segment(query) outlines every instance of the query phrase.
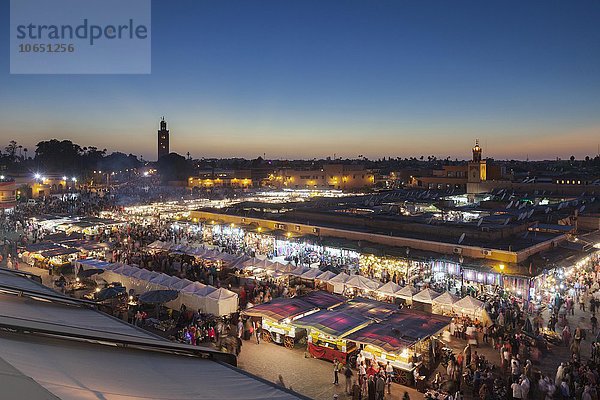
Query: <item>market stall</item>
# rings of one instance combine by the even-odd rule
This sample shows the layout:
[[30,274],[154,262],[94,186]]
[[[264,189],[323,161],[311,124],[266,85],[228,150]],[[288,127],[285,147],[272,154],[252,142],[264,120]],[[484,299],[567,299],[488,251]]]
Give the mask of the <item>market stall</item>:
[[411,305],[413,300],[412,301],[413,297],[418,291],[415,287],[411,285],[403,286],[400,290],[395,293],[395,296],[401,299],[407,304]]
[[238,294],[224,288],[220,288],[213,291],[205,296],[205,309],[206,313],[218,316],[222,316],[231,314],[237,312],[238,308]]
[[377,291],[380,295],[390,297],[396,297],[396,293],[399,292],[402,288],[401,286],[392,281],[389,281],[377,289]]
[[470,296],[466,296],[453,304],[453,309],[456,314],[469,316],[471,318],[476,318],[481,321],[486,319],[489,320],[489,317],[485,311],[483,302],[477,299]]
[[332,361],[336,359],[345,364],[355,365],[356,356],[358,348],[355,342],[347,340],[346,337],[353,332],[373,322],[369,318],[359,315],[351,314],[335,309],[333,310],[322,310],[318,312],[293,321],[294,326],[308,330],[308,351],[313,357]]
[[95,259],[77,259],[72,262],[74,267],[74,271],[77,276],[80,270],[97,269],[106,269],[111,263]]
[[345,284],[346,288],[350,288],[349,294],[353,295],[356,294],[360,294],[372,292],[376,290],[383,285],[379,282],[375,281],[361,275],[352,275]]
[[284,344],[285,347],[291,349],[299,339],[305,336],[306,331],[292,324],[294,320],[319,311],[318,307],[299,298],[277,298],[270,302],[261,304],[244,310],[242,314],[261,320],[262,336],[263,340],[267,342],[275,341],[275,343]]
[[394,369],[394,381],[405,385],[414,384],[413,372],[416,367],[423,366],[430,371],[435,362],[432,355],[439,345],[434,336],[445,329],[449,325],[451,318],[409,309],[402,309],[385,321],[367,326],[348,335],[347,339],[359,343],[363,346],[362,353],[366,358],[383,366],[389,361]]
[[333,292],[333,286],[328,284],[328,281],[337,275],[334,272],[330,271],[325,271],[321,273],[315,278],[315,287],[320,289],[327,290],[329,285],[331,289],[328,291]]
[[433,300],[441,294],[429,288],[425,288],[416,294],[412,298],[413,304],[413,308],[419,310],[430,312],[432,311],[432,306]]
[[344,292],[346,283],[351,277],[347,274],[343,272],[342,272],[327,281],[331,288],[331,292],[341,294]]
[[460,299],[456,296],[451,294],[451,293],[447,291],[433,299],[432,306],[432,312],[436,314],[445,315],[451,315],[453,311],[453,305]]
[[300,277],[302,279],[311,281],[316,279],[317,277],[323,273],[323,271],[322,271],[317,268],[310,268],[304,272]]
[[181,294],[165,304],[168,308],[178,309],[183,305],[192,310],[199,310],[205,313],[221,316],[236,312],[238,307],[238,294],[225,289],[221,289],[169,275],[122,264],[103,264],[98,262],[94,263],[90,260],[78,260],[79,265],[96,265],[96,268],[105,269],[102,277],[107,283],[118,282],[136,293],[142,294],[150,291],[163,290],[176,290]]
[[147,287],[147,283],[158,275],[160,275],[156,272],[144,269],[140,269],[129,276],[130,280],[128,288],[136,293],[144,292]]

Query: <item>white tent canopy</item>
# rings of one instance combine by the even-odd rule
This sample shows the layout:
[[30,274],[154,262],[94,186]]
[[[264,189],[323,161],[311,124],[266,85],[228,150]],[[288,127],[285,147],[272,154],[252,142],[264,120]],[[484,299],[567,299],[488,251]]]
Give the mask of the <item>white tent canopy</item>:
[[345,284],[350,278],[349,274],[341,273],[328,280],[328,283],[332,285],[333,287],[333,292],[336,293],[343,293],[345,288]]
[[180,279],[178,283],[172,285],[171,288],[177,290],[182,290],[188,286],[193,284],[195,283],[187,279]]
[[389,281],[377,289],[377,291],[383,294],[388,295],[397,295],[395,294],[403,288],[393,281]]
[[317,280],[324,281],[328,281],[337,275],[333,272],[329,271],[326,271],[321,273],[316,277]]
[[455,302],[453,306],[455,311],[458,312],[473,314],[480,314],[484,306],[483,302],[470,296],[467,296]]
[[309,271],[309,269],[308,267],[298,266],[288,273],[291,275],[298,276],[302,276],[305,272]]
[[238,294],[223,288],[219,288],[206,295],[205,300],[207,313],[219,316],[227,315],[237,311],[238,303]]
[[434,298],[438,297],[441,294],[429,288],[426,288],[416,294],[412,297],[413,301],[417,301],[421,303],[424,303],[431,304]]
[[310,268],[308,271],[304,272],[301,276],[301,278],[306,279],[314,279],[318,276],[322,274],[322,271],[317,268]]
[[459,299],[458,297],[448,292],[444,292],[444,293],[440,295],[433,300],[433,304],[446,305],[452,305],[458,301]]
[[453,307],[454,303],[460,299],[458,297],[446,291],[442,294],[434,299],[432,303],[432,311],[437,314],[451,314]]
[[343,284],[347,282],[350,278],[351,277],[347,274],[343,272],[340,273],[334,277],[328,280],[328,282],[333,284],[337,283],[341,283]]
[[360,275],[353,275],[345,284],[347,286],[355,288],[361,290],[374,290],[378,289],[381,285],[380,283]]
[[[178,309],[183,305],[193,310],[200,310],[205,313],[220,312],[214,315],[226,315],[222,313],[228,313],[237,311],[238,303],[238,296],[235,292],[228,291],[220,293],[219,296],[214,295],[210,300],[206,299],[208,295],[218,290],[214,287],[173,276],[126,265],[118,265],[113,271],[107,270],[102,275],[105,280],[113,282],[119,282],[129,289],[133,289],[137,293],[142,293],[153,290],[173,289],[181,292],[177,299],[167,303],[166,306],[174,309]],[[223,305],[218,303],[223,301]]]

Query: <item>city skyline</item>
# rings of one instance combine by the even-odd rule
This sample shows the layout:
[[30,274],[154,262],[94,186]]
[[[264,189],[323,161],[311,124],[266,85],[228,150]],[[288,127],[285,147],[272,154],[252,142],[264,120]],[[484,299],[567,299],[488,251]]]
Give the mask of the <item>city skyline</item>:
[[[529,3],[507,2],[494,6],[472,2],[403,4],[392,2],[338,4],[312,1],[297,3],[262,2],[249,4],[242,2],[215,3],[182,1],[175,4],[153,1],[153,59],[151,75],[119,75],[109,76],[10,75],[8,58],[1,59],[0,134],[6,142],[14,138],[32,151],[38,141],[55,138],[144,156],[148,161],[156,158],[155,139],[160,117],[165,115],[171,131],[171,151],[197,158],[224,157],[308,159],[334,156],[353,158],[363,155],[369,158],[428,156],[468,159],[468,149],[478,137],[487,157],[499,159],[564,159],[596,156],[600,129],[600,58],[597,45],[600,34],[594,19],[600,6],[595,2],[563,3]],[[1,51],[7,54],[8,40],[1,41]],[[8,2],[3,2],[0,9],[8,17]],[[9,34],[5,28],[0,34],[6,40]]]

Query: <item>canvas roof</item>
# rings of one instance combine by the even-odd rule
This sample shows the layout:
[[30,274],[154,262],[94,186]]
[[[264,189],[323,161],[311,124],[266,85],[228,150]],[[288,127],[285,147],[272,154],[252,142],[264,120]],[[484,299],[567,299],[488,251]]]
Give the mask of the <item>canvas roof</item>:
[[394,311],[398,310],[398,306],[394,304],[358,297],[346,303],[334,308],[337,311],[341,311],[351,315],[362,316],[376,320],[382,320],[390,316]]
[[434,299],[433,303],[445,305],[451,305],[460,299],[458,297],[446,291],[442,294]]
[[446,327],[450,322],[451,318],[410,309],[402,309],[388,319],[377,324],[372,324],[349,335],[347,339],[366,344],[370,344],[378,347],[387,352],[399,352],[403,349],[408,347],[420,340],[435,334]]
[[373,322],[366,317],[354,314],[349,314],[335,309],[333,310],[323,310],[298,319],[292,322],[292,325],[307,329],[314,329],[320,332],[334,337],[341,338],[347,335],[354,330]]
[[467,296],[463,298],[454,303],[454,307],[457,308],[463,308],[470,311],[475,311],[480,309],[483,308],[484,304],[483,302],[470,296]]
[[370,279],[360,275],[354,275],[344,283],[348,286],[362,290],[374,290],[378,289],[381,285],[381,283]]
[[293,318],[306,313],[318,309],[314,305],[304,301],[299,298],[278,298],[273,300],[270,302],[261,304],[245,310],[242,312],[248,316],[265,317],[277,321],[281,321],[289,318]]
[[330,308],[343,303],[347,300],[345,297],[331,293],[323,291],[312,291],[306,295],[299,298],[304,301],[322,309]]
[[402,287],[394,282],[393,281],[389,281],[377,289],[377,291],[382,293],[395,295],[394,294],[397,292],[402,289]]
[[432,303],[433,299],[434,299],[440,295],[441,294],[429,288],[425,288],[413,296],[413,301],[416,301],[424,303]]

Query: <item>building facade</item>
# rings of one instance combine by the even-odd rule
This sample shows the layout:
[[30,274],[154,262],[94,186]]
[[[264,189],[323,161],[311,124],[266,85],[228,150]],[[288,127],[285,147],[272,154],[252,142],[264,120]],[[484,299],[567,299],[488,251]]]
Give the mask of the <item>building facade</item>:
[[13,179],[2,177],[0,180],[0,212],[14,208],[16,204],[16,200],[17,190],[15,182]]
[[461,165],[453,165],[443,166],[441,170],[433,170],[431,174],[424,174],[417,176],[412,176],[410,180],[410,186],[426,189],[435,189],[439,190],[450,189],[455,189],[469,193],[481,193],[480,185],[490,180],[495,181],[505,180],[505,171],[504,167],[497,165],[488,165],[487,160],[482,157],[482,149],[479,145],[478,139],[472,150],[472,159],[466,163]]
[[294,169],[283,169],[278,171],[270,176],[268,181],[269,185],[279,188],[298,189],[319,189],[352,190],[370,188],[374,186],[375,180],[374,174],[361,165],[345,164],[325,164],[321,168],[317,169],[298,170]]
[[217,188],[221,187],[240,188],[248,188],[253,186],[252,174],[250,170],[222,170],[218,171],[199,171],[198,176],[188,177],[188,188],[192,189],[197,188]]

